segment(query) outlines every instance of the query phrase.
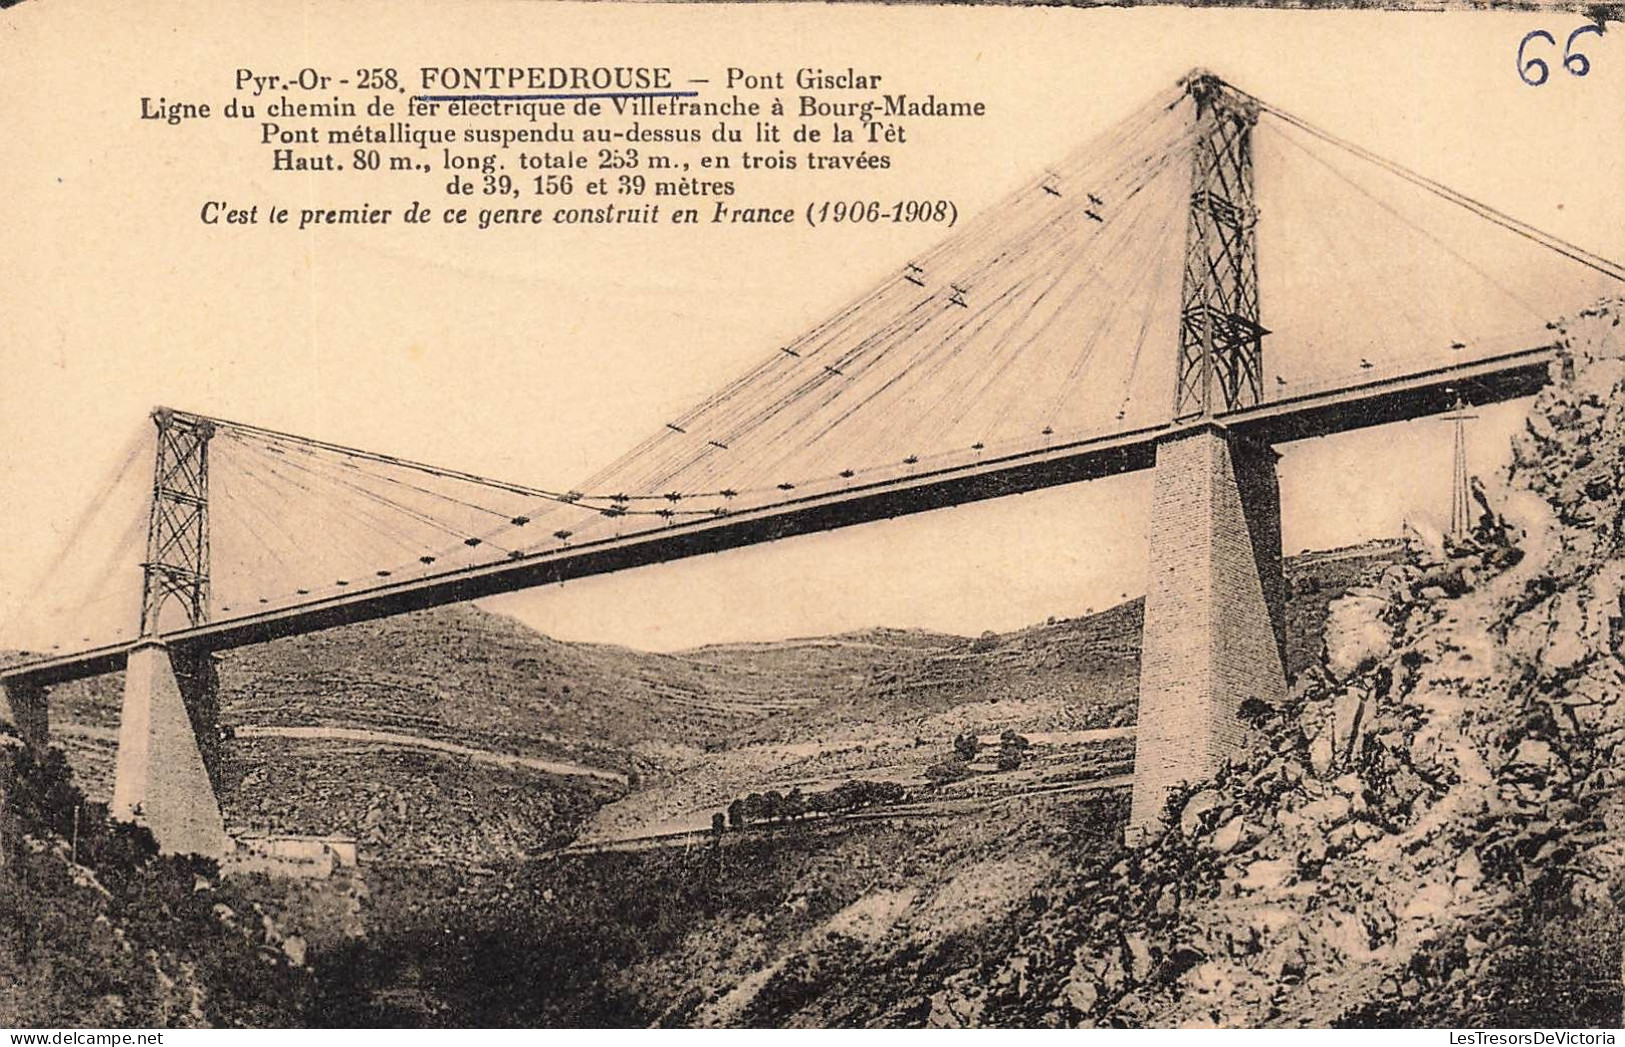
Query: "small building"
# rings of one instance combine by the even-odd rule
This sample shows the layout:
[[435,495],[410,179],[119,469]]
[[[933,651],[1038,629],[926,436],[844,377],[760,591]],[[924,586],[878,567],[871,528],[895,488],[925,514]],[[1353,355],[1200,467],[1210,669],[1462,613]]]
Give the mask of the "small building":
[[308,879],[325,879],[341,868],[355,868],[360,860],[355,837],[337,835],[313,836],[277,834],[243,830],[230,833],[235,846],[221,864],[227,874],[262,872],[268,875]]

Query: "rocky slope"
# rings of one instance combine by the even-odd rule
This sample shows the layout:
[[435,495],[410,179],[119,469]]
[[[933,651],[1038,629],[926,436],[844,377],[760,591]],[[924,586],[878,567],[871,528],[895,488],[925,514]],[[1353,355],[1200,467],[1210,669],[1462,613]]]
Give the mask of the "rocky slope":
[[1024,972],[1019,985],[968,977],[942,997],[939,1018],[971,1013],[985,1021],[1045,1024],[1581,1024],[1619,1021],[1619,889],[1625,881],[1620,759],[1625,724],[1625,346],[1614,301],[1559,327],[1563,348],[1559,380],[1534,401],[1509,474],[1486,495],[1473,541],[1419,549],[1415,562],[1386,568],[1330,607],[1325,658],[1300,678],[1286,709],[1256,709],[1257,754],[1171,800],[1166,834],[1069,889],[1066,901],[1037,921],[999,966]]

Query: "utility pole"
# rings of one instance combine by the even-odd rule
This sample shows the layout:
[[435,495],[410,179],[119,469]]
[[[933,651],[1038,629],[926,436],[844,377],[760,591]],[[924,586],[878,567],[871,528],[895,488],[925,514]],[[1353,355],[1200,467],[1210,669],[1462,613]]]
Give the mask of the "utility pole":
[[1450,535],[1456,542],[1462,542],[1470,536],[1472,529],[1472,519],[1470,479],[1467,467],[1465,422],[1477,419],[1478,415],[1466,413],[1463,401],[1458,394],[1452,412],[1441,417],[1445,420],[1453,422],[1454,434]]

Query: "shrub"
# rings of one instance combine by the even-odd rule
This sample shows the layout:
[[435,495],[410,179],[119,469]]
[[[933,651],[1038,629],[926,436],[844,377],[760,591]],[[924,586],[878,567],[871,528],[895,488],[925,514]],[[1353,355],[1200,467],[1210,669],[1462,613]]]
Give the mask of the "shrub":
[[970,774],[968,762],[962,759],[948,759],[932,765],[927,768],[925,774],[928,779],[941,783],[946,783],[963,779]]

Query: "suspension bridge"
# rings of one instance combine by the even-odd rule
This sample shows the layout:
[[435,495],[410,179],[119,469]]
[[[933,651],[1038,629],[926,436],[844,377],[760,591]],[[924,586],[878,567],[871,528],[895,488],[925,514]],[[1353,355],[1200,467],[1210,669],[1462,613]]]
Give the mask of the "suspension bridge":
[[0,672],[9,716],[32,745],[48,740],[51,687],[98,674],[125,672],[113,801],[115,815],[148,824],[166,850],[219,855],[227,844],[201,738],[213,731],[218,652],[357,622],[862,523],[1146,469],[1154,470],[1132,827],[1152,829],[1168,788],[1203,776],[1247,744],[1237,712],[1247,697],[1279,702],[1287,693],[1277,445],[1527,396],[1541,389],[1558,354],[1546,319],[1625,279],[1625,269],[1377,155],[1198,70],[787,344],[574,488],[505,481],[221,418],[159,408],[7,635],[6,646],[24,653]]

